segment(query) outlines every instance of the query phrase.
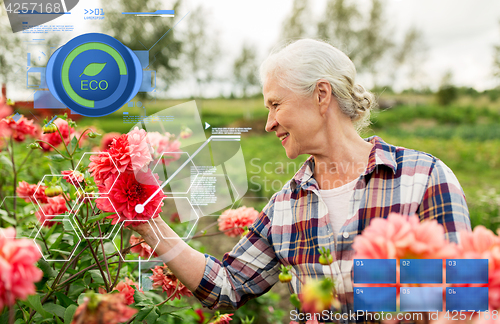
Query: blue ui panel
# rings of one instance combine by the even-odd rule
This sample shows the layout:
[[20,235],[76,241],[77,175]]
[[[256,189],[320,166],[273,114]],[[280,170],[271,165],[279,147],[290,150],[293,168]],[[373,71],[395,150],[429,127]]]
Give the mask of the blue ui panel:
[[488,284],[488,259],[446,259],[446,282],[459,284],[461,283],[466,284]]
[[443,282],[442,278],[443,276],[442,269],[443,271],[443,263],[442,259],[400,259],[400,282],[408,284],[438,284]]
[[354,287],[354,311],[377,312],[385,311],[390,312],[396,312],[397,287]]
[[354,283],[358,283],[377,284],[377,283],[394,284],[396,283],[396,259],[354,259],[353,261]]
[[440,287],[401,287],[400,290],[400,310],[403,312],[433,312],[437,311],[441,312],[443,309],[443,289]]
[[476,311],[476,312],[488,310],[488,287],[447,287],[446,290],[446,310],[449,311]]

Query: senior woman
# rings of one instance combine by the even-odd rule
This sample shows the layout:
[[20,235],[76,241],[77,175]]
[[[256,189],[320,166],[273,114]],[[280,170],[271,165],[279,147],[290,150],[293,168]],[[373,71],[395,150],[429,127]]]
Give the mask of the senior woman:
[[[435,219],[444,226],[446,238],[455,242],[459,241],[459,230],[471,230],[467,206],[461,186],[452,172],[444,163],[429,154],[388,144],[376,136],[364,140],[356,131],[367,124],[370,110],[374,105],[374,96],[355,83],[356,70],[353,64],[345,54],[328,44],[320,41],[305,39],[294,42],[268,57],[260,68],[265,105],[269,112],[265,131],[275,133],[291,160],[305,153],[311,155],[290,181],[278,192],[274,194],[244,238],[220,261],[212,256],[195,251],[179,239],[161,241],[156,250],[176,276],[184,283],[205,306],[238,308],[250,299],[265,293],[277,282],[281,264],[291,265],[298,276],[320,278],[330,274],[330,267],[320,265],[318,248],[325,247],[334,252],[333,272],[344,313],[352,312],[352,291],[351,277],[353,253],[352,242],[375,217],[386,217],[392,212],[417,216],[423,221]],[[148,225],[136,229],[148,243],[154,244],[158,240]],[[164,236],[179,238],[164,221],[154,218]],[[300,281],[294,277],[290,285],[291,291],[300,292]]]

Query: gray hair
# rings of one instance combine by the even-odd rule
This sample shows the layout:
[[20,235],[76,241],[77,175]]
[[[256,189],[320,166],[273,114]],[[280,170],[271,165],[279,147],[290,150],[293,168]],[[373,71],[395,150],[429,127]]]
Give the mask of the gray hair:
[[360,85],[355,83],[356,70],[354,65],[347,55],[338,49],[325,42],[311,39],[301,39],[290,44],[278,51],[270,54],[260,67],[260,80],[262,85],[267,76],[278,77],[280,86],[287,88],[300,95],[309,96],[313,94],[318,80],[325,79],[330,83],[332,90],[342,112],[351,118],[358,132],[370,124],[370,111],[375,105],[375,97]]

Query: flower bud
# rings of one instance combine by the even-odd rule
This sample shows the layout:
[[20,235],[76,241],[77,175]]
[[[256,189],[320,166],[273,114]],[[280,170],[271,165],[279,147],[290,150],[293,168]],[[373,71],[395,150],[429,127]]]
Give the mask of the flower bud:
[[45,190],[45,195],[48,197],[54,197],[62,194],[63,192],[62,187],[58,185],[54,185],[56,186],[47,187]]
[[95,187],[93,186],[88,186],[85,188],[85,192],[90,193],[92,193],[95,189]]
[[30,143],[28,146],[28,148],[33,149],[31,150],[38,149],[42,149],[42,147],[37,143]]
[[96,138],[96,134],[93,132],[89,132],[88,135],[89,138]]
[[57,128],[55,124],[53,123],[49,123],[51,124],[45,125],[42,128],[43,133],[45,134],[49,134],[57,132]]

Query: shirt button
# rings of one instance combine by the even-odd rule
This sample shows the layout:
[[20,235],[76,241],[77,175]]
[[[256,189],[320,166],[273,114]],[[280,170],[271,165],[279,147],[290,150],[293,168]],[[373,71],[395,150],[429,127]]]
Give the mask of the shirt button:
[[343,237],[347,239],[349,237],[349,233],[347,232],[343,232]]

